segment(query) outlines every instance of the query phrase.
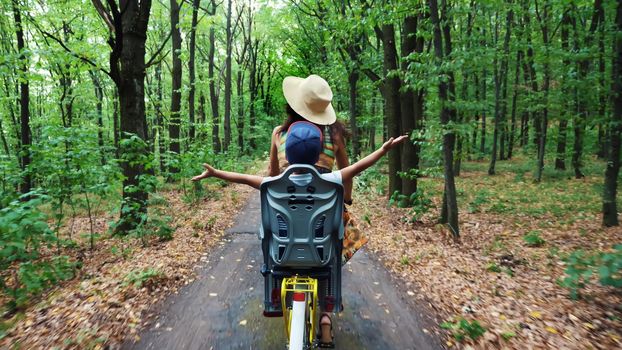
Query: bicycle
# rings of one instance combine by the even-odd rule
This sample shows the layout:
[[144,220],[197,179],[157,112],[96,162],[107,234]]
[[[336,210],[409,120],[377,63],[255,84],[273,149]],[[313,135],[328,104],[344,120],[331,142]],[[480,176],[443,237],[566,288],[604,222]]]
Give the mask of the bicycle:
[[264,259],[261,272],[264,277],[264,317],[283,317],[289,350],[305,350],[318,347],[334,347],[334,343],[321,343],[316,335],[319,321],[318,311],[335,312],[341,311],[341,253],[343,241],[343,187],[340,183],[323,178],[314,167],[307,165],[292,165],[285,170],[282,175],[264,182],[260,187],[262,222],[259,232]]

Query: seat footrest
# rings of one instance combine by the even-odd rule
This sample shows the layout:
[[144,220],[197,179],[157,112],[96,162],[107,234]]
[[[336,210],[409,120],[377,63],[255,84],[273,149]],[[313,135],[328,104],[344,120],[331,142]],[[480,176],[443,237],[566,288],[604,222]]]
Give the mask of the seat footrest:
[[279,310],[280,311],[276,311],[264,310],[263,312],[263,316],[266,317],[271,317],[269,318],[277,317],[281,317],[283,316],[283,312]]
[[318,344],[318,348],[335,348],[335,346],[334,342],[326,343],[319,342]]

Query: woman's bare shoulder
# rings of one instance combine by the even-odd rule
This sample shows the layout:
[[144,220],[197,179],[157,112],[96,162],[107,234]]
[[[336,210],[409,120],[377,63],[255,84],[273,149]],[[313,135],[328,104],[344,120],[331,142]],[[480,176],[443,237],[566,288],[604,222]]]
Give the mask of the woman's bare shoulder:
[[280,125],[276,126],[273,130],[272,135],[274,135],[278,134],[279,130],[280,131],[282,127],[283,126]]

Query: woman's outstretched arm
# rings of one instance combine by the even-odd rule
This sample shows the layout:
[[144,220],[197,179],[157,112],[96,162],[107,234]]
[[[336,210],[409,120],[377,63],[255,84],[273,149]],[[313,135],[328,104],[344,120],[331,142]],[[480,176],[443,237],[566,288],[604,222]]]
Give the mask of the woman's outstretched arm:
[[373,165],[381,158],[390,150],[394,147],[405,141],[408,137],[406,134],[397,138],[391,138],[386,142],[378,149],[364,158],[353,164],[345,168],[340,170],[343,182],[345,183],[348,180],[352,180],[352,178]]
[[248,185],[258,190],[264,178],[260,176],[239,173],[220,170],[214,168],[208,164],[204,163],[203,166],[206,170],[201,174],[196,176],[191,179],[193,181],[199,181],[202,179],[210,177],[215,177],[226,181]]

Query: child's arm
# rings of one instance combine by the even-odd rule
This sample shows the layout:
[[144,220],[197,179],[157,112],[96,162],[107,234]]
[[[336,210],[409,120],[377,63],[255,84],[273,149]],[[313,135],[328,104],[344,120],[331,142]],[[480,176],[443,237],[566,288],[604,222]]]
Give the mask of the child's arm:
[[226,181],[243,184],[251,186],[258,190],[264,178],[260,176],[225,171],[219,170],[214,168],[208,164],[204,163],[203,166],[206,170],[201,174],[192,178],[191,181],[198,181],[205,178],[211,177],[215,177]]
[[397,145],[401,143],[408,138],[408,135],[402,135],[395,139],[391,138],[386,142],[378,149],[369,155],[355,163],[347,167],[340,170],[342,179],[343,183],[344,182],[351,179],[360,173],[373,165],[381,158],[390,150]]

